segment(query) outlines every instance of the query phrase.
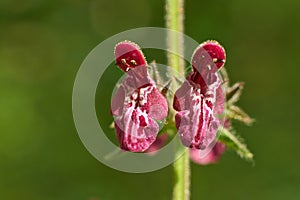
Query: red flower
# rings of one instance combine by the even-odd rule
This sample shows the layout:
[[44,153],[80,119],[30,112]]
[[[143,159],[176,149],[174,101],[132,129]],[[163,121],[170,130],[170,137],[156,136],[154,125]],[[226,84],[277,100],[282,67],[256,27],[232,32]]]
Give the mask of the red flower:
[[153,80],[149,76],[147,72],[147,63],[143,54],[138,46],[131,42],[125,41],[116,45],[115,49],[116,65],[126,73],[125,77],[112,100],[111,107],[111,112],[115,119],[115,127],[117,136],[121,149],[133,152],[145,152],[155,140],[159,130],[159,126],[155,120],[162,120],[167,117],[168,109],[167,101],[166,100],[157,88]]
[[[225,151],[226,150],[226,146],[225,144],[220,142],[216,142],[216,143],[209,153],[207,154],[203,157],[201,157],[201,150],[197,149],[194,148],[190,149],[190,159],[194,162],[201,165],[205,165],[217,163],[222,155]],[[231,123],[229,119],[225,119],[223,126],[223,128],[228,129],[230,129]]]
[[147,149],[146,153],[148,153],[150,155],[155,155],[157,152],[159,150],[166,144],[169,138],[170,137],[166,134],[168,133],[164,133],[159,136],[157,138],[153,144]]
[[208,145],[214,141],[220,122],[217,115],[223,113],[225,100],[221,85],[221,81],[219,76],[217,73],[218,69],[224,65],[226,57],[223,47],[218,43],[214,41],[209,41],[200,45],[194,52],[192,59],[193,72],[189,74],[182,86],[175,92],[173,107],[178,112],[175,117],[176,122],[176,126],[182,142],[185,146],[196,149],[205,149]]
[[213,164],[218,162],[221,156],[224,152],[226,148],[226,145],[220,142],[217,142],[210,152],[205,156],[201,158],[200,155],[200,150],[196,149],[190,149],[190,157],[192,161],[198,164],[202,165]]

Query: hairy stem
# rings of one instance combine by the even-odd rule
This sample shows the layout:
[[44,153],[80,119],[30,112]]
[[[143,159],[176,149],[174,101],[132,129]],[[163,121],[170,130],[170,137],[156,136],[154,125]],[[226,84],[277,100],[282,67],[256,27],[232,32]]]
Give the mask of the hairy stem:
[[[184,0],[166,0],[166,26],[167,28],[178,32],[182,32],[183,34],[184,28],[183,22],[184,18]],[[182,35],[178,34],[172,34],[171,32],[167,32],[169,33],[167,39],[167,41],[168,49],[172,51],[177,52],[182,55],[183,55],[183,40]],[[184,75],[184,60],[178,56],[169,52],[168,53],[168,63],[173,69],[179,73],[179,74]]]
[[[181,157],[174,162],[174,179],[173,196],[173,200],[188,200],[190,195],[190,170],[189,151],[185,151],[181,156]],[[175,31],[183,33],[184,29],[183,21],[184,17],[184,0],[166,0],[166,27]],[[183,38],[181,34],[173,34],[170,32],[168,32],[167,43],[169,51],[178,52],[179,55],[183,55]],[[168,64],[173,70],[178,72],[182,76],[184,76],[184,60],[177,55],[172,53],[168,52]],[[179,157],[179,154],[181,151],[176,153],[175,157]],[[174,109],[173,114],[174,116]]]
[[174,162],[174,173],[175,179],[174,177],[173,196],[173,200],[189,200],[190,194],[190,168],[189,151],[185,151],[181,156],[179,159]]

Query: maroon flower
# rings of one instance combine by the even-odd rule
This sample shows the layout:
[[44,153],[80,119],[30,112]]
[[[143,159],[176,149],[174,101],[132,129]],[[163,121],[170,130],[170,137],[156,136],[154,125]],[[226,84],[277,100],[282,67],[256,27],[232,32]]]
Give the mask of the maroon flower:
[[190,157],[192,161],[198,164],[202,165],[213,164],[218,162],[221,156],[225,151],[226,147],[226,145],[220,142],[217,142],[210,152],[206,155],[204,157],[200,157],[201,152],[200,151],[202,150],[196,149],[190,149]]
[[224,65],[226,57],[223,47],[218,43],[214,41],[209,41],[200,45],[194,52],[192,59],[192,63],[193,71],[188,76],[183,84],[175,93],[173,105],[174,109],[179,112],[175,115],[176,125],[182,142],[185,146],[196,149],[204,149],[214,141],[220,122],[217,115],[222,114],[224,109],[224,103],[225,99],[221,85],[221,81],[219,76],[217,73],[218,69]]
[[[190,149],[190,157],[192,161],[198,164],[203,165],[214,164],[218,162],[221,156],[222,156],[226,149],[226,145],[225,144],[220,142],[216,142],[216,143],[209,153],[204,156],[202,156],[202,154],[201,150],[197,149],[194,148]],[[230,129],[231,125],[231,123],[229,119],[225,119],[223,124],[223,128],[228,129]]]
[[147,63],[143,54],[138,46],[131,42],[125,41],[116,45],[115,49],[116,65],[126,73],[125,77],[112,100],[111,107],[111,112],[115,119],[115,127],[117,136],[121,149],[133,152],[142,152],[148,149],[155,140],[159,130],[159,126],[155,120],[162,120],[167,117],[168,109],[167,101],[166,100],[157,88],[153,80],[149,76],[147,72]]
[[159,149],[161,149],[167,142],[169,138],[167,134],[168,133],[164,133],[160,135],[159,135],[155,141],[146,151],[146,153],[148,153],[150,155],[155,155]]

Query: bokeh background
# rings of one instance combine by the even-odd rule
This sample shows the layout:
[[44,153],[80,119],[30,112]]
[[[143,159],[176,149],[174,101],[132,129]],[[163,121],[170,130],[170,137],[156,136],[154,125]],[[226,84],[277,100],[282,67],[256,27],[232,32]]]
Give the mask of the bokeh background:
[[[119,200],[150,199],[169,200],[172,194],[172,167],[168,166],[161,170],[145,174],[128,174],[106,167],[91,156],[80,141],[73,123],[71,101],[72,89],[77,70],[85,57],[99,43],[112,35],[128,29],[145,26],[164,27],[164,0],[134,0],[130,1],[114,0],[0,0],[0,199],[11,200]],[[235,124],[237,130],[246,140],[248,145],[255,155],[255,166],[242,160],[232,151],[226,152],[218,165],[204,166],[192,164],[192,199],[253,199],[292,200],[300,199],[300,159],[299,152],[300,130],[299,126],[300,100],[299,88],[300,42],[300,1],[295,0],[261,1],[218,0],[214,1],[187,1],[185,22],[187,34],[199,42],[209,39],[216,39],[226,47],[228,59],[226,66],[233,81],[246,81],[245,91],[239,104],[257,120],[253,127],[246,127],[238,123]],[[105,94],[108,98],[115,80],[123,74],[119,71],[112,68],[103,81],[108,87]],[[148,60],[155,59],[163,63],[165,59],[165,53],[149,52]],[[98,112],[108,112],[108,110],[99,110],[102,104],[108,108],[109,99],[97,95]],[[102,122],[108,126],[112,120],[108,118]]]

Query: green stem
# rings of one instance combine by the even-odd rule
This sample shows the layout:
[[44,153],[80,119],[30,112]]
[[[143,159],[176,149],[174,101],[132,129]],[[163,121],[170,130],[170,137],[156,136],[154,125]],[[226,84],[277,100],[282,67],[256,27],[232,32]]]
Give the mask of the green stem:
[[[184,17],[184,0],[166,0],[166,27],[169,29],[179,32],[183,33],[184,29],[183,21]],[[182,35],[178,34],[173,34],[170,32],[168,32],[167,42],[168,48],[170,51],[177,52],[182,55],[183,55],[183,39]],[[178,56],[169,52],[168,53],[168,63],[173,69],[179,73],[179,74],[184,75],[184,60]]]
[[175,179],[173,189],[173,200],[189,200],[190,194],[190,168],[189,151],[185,151],[178,160],[175,161],[174,166],[174,173]]
[[[173,200],[188,200],[190,196],[190,170],[189,151],[185,151],[174,163],[174,174],[175,178],[173,190]],[[184,0],[166,0],[166,27],[175,31],[183,33],[184,29],[183,21],[184,17]],[[167,43],[169,51],[178,52],[179,55],[183,55],[183,38],[181,34],[173,34],[170,32],[168,32]],[[168,52],[168,64],[172,69],[176,71],[182,76],[184,76],[184,60],[177,55],[172,53]],[[175,156],[177,158],[181,152],[182,151],[178,151]],[[173,111],[173,117],[174,115],[174,109]]]

